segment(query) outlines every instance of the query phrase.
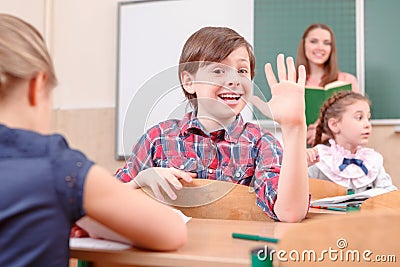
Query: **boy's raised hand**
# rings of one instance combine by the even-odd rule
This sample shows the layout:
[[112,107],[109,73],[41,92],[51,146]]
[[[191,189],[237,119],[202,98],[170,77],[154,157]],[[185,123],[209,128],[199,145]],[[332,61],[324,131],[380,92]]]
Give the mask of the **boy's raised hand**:
[[271,89],[271,93],[272,97],[268,103],[265,102],[256,96],[250,97],[249,101],[253,104],[265,115],[277,122],[282,126],[296,126],[305,124],[305,103],[304,98],[306,75],[305,68],[301,65],[298,70],[299,76],[297,79],[294,61],[292,57],[287,57],[285,66],[284,54],[279,54],[277,57],[277,68],[279,83],[277,80],[273,72],[271,64],[267,63],[265,67],[266,78]]

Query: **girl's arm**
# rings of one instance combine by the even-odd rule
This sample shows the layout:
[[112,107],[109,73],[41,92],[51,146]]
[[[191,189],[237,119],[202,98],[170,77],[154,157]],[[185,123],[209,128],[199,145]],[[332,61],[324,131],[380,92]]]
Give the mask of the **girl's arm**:
[[397,188],[394,184],[393,186],[392,180],[390,176],[385,170],[383,166],[382,166],[379,171],[378,175],[375,181],[374,182],[374,187],[378,188],[382,188],[390,191],[395,190],[397,190]]
[[135,246],[156,250],[174,250],[182,246],[185,242],[187,238],[186,226],[183,221],[171,208],[160,203],[147,196],[142,190],[130,188],[119,181],[100,166],[94,165],[89,171],[85,182],[83,198],[83,202],[84,208],[88,216],[131,240]]

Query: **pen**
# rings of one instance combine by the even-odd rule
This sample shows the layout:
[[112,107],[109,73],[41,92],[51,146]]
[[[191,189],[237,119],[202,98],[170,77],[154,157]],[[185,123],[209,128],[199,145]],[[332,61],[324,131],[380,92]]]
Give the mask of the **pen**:
[[313,208],[324,209],[328,210],[337,211],[346,212],[346,209],[344,208],[326,207],[327,206],[310,206]]
[[262,237],[262,236],[246,234],[236,233],[232,233],[232,238],[244,239],[249,240],[260,241],[264,241],[272,243],[278,243],[279,241],[279,239],[267,237]]

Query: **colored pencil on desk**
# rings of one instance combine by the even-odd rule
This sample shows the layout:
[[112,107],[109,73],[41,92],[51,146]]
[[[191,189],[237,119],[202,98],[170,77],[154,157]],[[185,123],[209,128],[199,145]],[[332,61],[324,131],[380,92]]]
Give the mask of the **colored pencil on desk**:
[[279,239],[267,237],[262,237],[262,236],[246,234],[236,233],[232,233],[232,238],[242,239],[249,240],[260,241],[264,241],[272,243],[278,243],[279,241]]
[[346,208],[331,207],[323,206],[311,206],[311,208],[325,209],[328,210],[337,211],[346,212]]

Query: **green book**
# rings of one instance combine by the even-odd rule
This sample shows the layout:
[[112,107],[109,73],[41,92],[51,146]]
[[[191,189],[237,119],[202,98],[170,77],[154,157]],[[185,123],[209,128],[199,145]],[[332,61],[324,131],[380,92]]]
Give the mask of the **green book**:
[[318,118],[320,113],[320,109],[324,102],[330,97],[334,94],[339,91],[348,90],[352,91],[352,85],[349,83],[345,83],[339,81],[333,82],[326,85],[325,88],[315,88],[305,87],[305,95],[306,117],[306,121],[307,125],[314,123]]

